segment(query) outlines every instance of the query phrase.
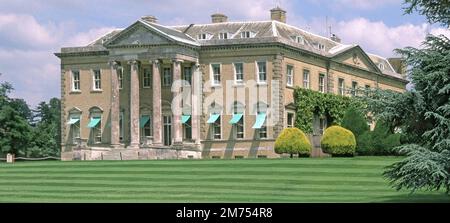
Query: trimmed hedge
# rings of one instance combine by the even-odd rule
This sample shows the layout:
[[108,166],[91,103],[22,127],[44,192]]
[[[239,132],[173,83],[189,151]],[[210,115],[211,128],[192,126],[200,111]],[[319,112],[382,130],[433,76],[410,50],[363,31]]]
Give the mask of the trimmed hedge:
[[321,141],[321,145],[323,152],[330,154],[333,156],[354,156],[356,149],[356,140],[354,134],[350,131],[342,127],[338,126],[333,126],[326,129],[323,136]]
[[287,153],[292,154],[298,154],[301,156],[309,156],[311,153],[311,148],[312,148],[311,144],[306,136],[303,131],[297,128],[285,128],[278,137],[275,142],[275,152],[279,154]]

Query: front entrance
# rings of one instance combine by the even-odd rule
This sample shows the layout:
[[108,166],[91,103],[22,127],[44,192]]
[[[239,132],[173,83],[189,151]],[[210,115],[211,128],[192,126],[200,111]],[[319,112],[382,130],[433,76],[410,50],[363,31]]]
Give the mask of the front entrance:
[[172,143],[171,128],[172,130],[171,121],[171,117],[170,115],[167,115],[163,116],[163,135],[164,145],[166,146],[170,146]]

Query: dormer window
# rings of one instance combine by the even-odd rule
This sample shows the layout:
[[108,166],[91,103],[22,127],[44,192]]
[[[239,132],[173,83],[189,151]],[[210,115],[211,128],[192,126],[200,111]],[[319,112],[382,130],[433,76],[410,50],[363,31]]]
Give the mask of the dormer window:
[[242,32],[241,33],[241,38],[252,38],[253,37],[253,33],[250,31],[244,31]]
[[208,38],[208,34],[204,33],[201,33],[200,35],[199,33],[197,39],[200,40],[207,40]]
[[223,33],[219,33],[219,39],[228,39],[229,36],[228,33],[224,32]]
[[319,50],[324,51],[325,49],[325,48],[324,44],[317,43],[319,44],[317,46]]
[[385,68],[384,64],[380,63],[379,62],[378,66],[380,70],[384,70]]
[[298,43],[304,45],[304,38],[301,36],[295,36],[295,40],[297,44]]

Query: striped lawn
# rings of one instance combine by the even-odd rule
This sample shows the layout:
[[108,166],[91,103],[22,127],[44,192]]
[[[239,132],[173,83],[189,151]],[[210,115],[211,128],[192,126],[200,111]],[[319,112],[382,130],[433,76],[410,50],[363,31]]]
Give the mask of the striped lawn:
[[412,195],[407,191],[397,191],[391,188],[381,174],[385,167],[401,159],[394,157],[355,157],[357,158],[293,159],[225,160],[176,160],[130,161],[61,162],[57,161],[23,162],[12,164],[0,163],[0,202],[450,202],[450,197],[441,192],[418,192]]

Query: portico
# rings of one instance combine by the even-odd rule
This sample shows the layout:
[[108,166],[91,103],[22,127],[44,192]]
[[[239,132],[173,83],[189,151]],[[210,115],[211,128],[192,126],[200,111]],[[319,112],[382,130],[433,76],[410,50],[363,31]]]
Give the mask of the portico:
[[[123,60],[118,60],[117,56],[109,62],[111,70],[111,144],[112,148],[121,148],[136,149],[149,147],[152,148],[164,148],[168,146],[172,147],[183,148],[183,145],[187,144],[191,147],[200,147],[199,117],[197,109],[200,95],[200,91],[194,92],[195,86],[200,84],[201,75],[196,58],[177,57],[167,58],[156,56],[141,59]],[[129,73],[129,87],[124,89],[128,89],[130,97],[129,104],[129,124],[129,129],[130,139],[128,143],[120,142],[120,129],[125,126],[120,127],[120,102],[119,73],[125,74],[124,79]],[[140,108],[146,105],[152,105],[148,110],[151,110],[150,118],[153,131],[150,144],[144,143],[140,132],[142,127],[140,123],[142,120]],[[142,97],[141,92],[143,78],[142,77],[144,66],[151,69],[151,93],[152,97]],[[190,123],[191,133],[189,138],[183,137],[183,125],[188,124],[182,122],[182,115],[189,115]],[[170,134],[165,134],[164,117],[169,113],[170,117]],[[191,98],[187,101],[183,101],[182,90],[188,90]],[[163,111],[162,101],[170,102],[170,110]],[[124,71],[124,66],[130,69]],[[166,80],[172,83],[162,83]],[[164,74],[164,70],[170,74]],[[164,143],[165,140],[171,143]],[[186,86],[186,82],[191,83]],[[170,91],[170,96],[166,93]],[[186,71],[185,75],[181,74]]]

